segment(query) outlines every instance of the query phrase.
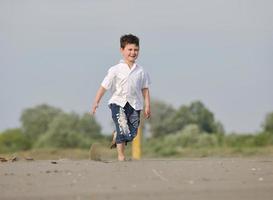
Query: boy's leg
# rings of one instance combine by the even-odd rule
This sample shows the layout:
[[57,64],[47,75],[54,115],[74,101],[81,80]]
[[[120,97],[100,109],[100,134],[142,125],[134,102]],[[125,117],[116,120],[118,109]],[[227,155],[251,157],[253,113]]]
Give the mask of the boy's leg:
[[[123,108],[115,104],[110,104],[110,108],[112,112],[112,118],[115,124],[116,130],[116,137],[115,142],[117,147],[118,159],[119,161],[125,160],[125,146],[126,138],[125,133],[127,133],[129,129],[128,126],[126,127],[123,125],[127,125],[127,121]],[[112,143],[113,145],[113,140]],[[128,130],[126,130],[127,128]]]
[[117,143],[117,147],[118,159],[120,161],[125,161],[125,143],[119,143],[118,145]]
[[128,142],[130,142],[136,137],[138,129],[140,122],[140,110],[133,110],[135,109],[131,107],[129,103],[128,104],[127,102],[125,111],[126,113],[127,119],[128,123],[127,123],[131,134],[127,135],[126,140]]
[[[118,160],[123,161],[121,160],[125,160],[125,145],[127,142],[131,142],[135,137],[136,136],[140,120],[140,111],[137,111],[132,108],[128,102],[123,109],[122,107],[121,107],[115,104],[110,104],[110,108],[112,112],[112,118],[115,124],[116,128],[116,138],[115,142],[117,146]],[[112,140],[112,147],[114,142]]]

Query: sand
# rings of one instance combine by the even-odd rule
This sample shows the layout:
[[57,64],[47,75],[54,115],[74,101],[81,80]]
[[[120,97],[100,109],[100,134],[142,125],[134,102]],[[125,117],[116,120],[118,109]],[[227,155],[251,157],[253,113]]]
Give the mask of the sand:
[[6,200],[19,199],[21,200],[48,199],[83,200],[81,199],[96,200],[106,199],[121,200],[138,200],[142,199],[157,200],[175,200],[179,199],[206,200],[221,200],[225,199],[230,200],[241,200],[245,199],[250,200],[273,200],[273,157],[265,157],[263,158],[200,158],[200,159],[158,160],[154,159],[135,161],[120,162],[116,161],[102,162],[86,160],[71,160],[67,159],[57,160],[51,160],[29,161],[21,160],[14,162],[8,162],[0,163],[0,200]]

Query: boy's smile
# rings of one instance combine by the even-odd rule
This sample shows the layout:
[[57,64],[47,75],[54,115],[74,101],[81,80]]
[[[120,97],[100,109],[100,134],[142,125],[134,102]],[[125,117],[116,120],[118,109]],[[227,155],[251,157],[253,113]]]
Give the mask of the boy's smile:
[[132,66],[136,60],[138,56],[139,51],[139,47],[137,45],[133,44],[125,44],[127,45],[123,48],[121,48],[121,53],[125,62],[130,66]]

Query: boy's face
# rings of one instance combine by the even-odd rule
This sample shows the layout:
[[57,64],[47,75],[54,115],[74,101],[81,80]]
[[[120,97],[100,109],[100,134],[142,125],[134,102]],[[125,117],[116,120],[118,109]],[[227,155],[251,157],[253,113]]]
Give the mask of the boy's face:
[[136,60],[138,56],[139,52],[139,47],[134,44],[126,44],[124,48],[121,48],[121,53],[123,57],[125,62],[134,63]]

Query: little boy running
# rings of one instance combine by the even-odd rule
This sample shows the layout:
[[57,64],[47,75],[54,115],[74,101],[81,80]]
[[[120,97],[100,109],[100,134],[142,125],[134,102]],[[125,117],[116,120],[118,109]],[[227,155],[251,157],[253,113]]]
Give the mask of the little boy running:
[[120,49],[123,59],[120,63],[110,68],[100,87],[97,92],[92,108],[92,114],[95,114],[97,108],[102,97],[106,91],[110,89],[112,94],[108,104],[112,114],[112,118],[115,124],[116,129],[113,133],[111,148],[117,147],[118,159],[120,161],[125,161],[125,145],[133,140],[136,136],[140,120],[140,112],[145,104],[144,113],[145,118],[149,118],[151,114],[150,107],[150,97],[149,90],[150,80],[149,76],[139,64],[135,63],[139,53],[139,38],[131,34],[128,35],[123,35],[120,39]]

